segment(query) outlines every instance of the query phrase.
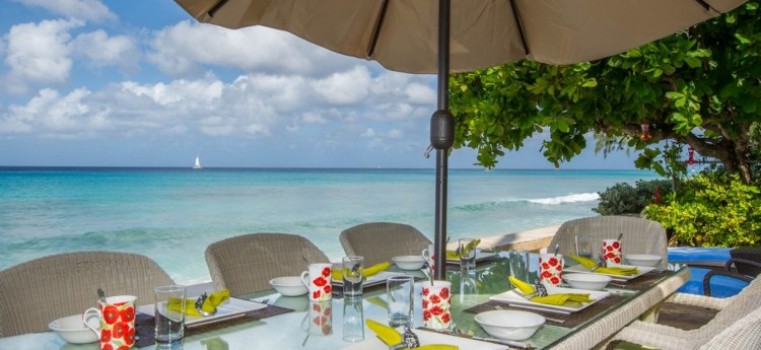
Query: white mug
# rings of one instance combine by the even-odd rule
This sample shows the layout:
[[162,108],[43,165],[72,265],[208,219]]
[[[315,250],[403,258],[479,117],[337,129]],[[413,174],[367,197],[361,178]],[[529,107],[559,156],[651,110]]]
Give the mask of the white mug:
[[[99,338],[99,344],[101,348],[108,345],[115,349],[121,346],[125,346],[130,347],[134,346],[136,332],[135,325],[135,317],[136,315],[135,304],[137,297],[128,295],[106,297],[106,302],[98,301],[98,308],[89,308],[83,313],[82,318],[87,327],[97,334]],[[91,319],[97,319],[100,324],[100,328],[95,327],[91,322]]]
[[331,272],[332,264],[326,263],[318,263],[316,264],[310,264],[307,271],[302,272],[301,277],[302,281],[309,291],[309,300],[316,301],[332,300],[332,276]]

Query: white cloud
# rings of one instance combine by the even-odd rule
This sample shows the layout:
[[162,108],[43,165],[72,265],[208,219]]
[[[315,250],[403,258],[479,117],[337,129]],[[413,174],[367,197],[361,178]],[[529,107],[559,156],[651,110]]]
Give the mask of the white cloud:
[[437,93],[434,89],[429,86],[414,82],[408,85],[405,90],[407,97],[409,102],[419,104],[435,104],[437,101]]
[[37,24],[31,23],[14,25],[7,36],[8,45],[5,61],[10,70],[5,78],[7,88],[13,88],[12,92],[21,93],[25,92],[31,84],[48,83],[59,84],[64,82],[68,79],[72,65],[68,43],[71,37],[68,31],[72,28],[83,25],[80,21],[58,20],[46,20]]
[[321,115],[317,113],[311,112],[307,112],[303,114],[302,119],[304,122],[309,124],[318,123],[323,124],[327,122],[327,119]]
[[71,43],[72,50],[77,54],[88,58],[95,67],[116,66],[125,71],[134,71],[138,69],[139,52],[137,44],[133,38],[123,35],[109,36],[104,30],[97,30],[95,31],[78,35]]
[[334,104],[356,104],[365,100],[369,93],[369,88],[372,82],[369,72],[366,67],[360,66],[355,66],[352,70],[343,72],[337,72],[326,78],[315,81],[313,86],[317,93],[327,101]]
[[333,69],[353,59],[343,58],[285,32],[261,26],[249,27],[232,30],[213,25],[187,21],[183,21],[155,32],[150,44],[152,50],[147,57],[162,70],[172,75],[179,76],[201,71],[203,66],[213,66],[242,69],[248,72],[316,74],[320,71]]
[[113,21],[117,19],[116,15],[109,10],[101,1],[97,0],[13,0],[15,1],[30,6],[43,8],[55,14],[62,15],[71,18],[79,19],[97,23],[108,21]]
[[364,130],[364,132],[359,136],[367,138],[372,138],[376,137],[376,133],[374,129],[370,128],[368,128]]
[[403,138],[404,134],[404,133],[402,130],[398,129],[391,129],[388,133],[388,138],[395,139],[399,139]]

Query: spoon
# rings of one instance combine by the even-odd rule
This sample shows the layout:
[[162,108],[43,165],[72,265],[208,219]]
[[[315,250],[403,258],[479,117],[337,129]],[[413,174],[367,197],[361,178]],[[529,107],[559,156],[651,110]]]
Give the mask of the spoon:
[[560,247],[558,242],[555,246],[554,252],[554,256],[558,256],[557,255]]
[[102,288],[98,288],[97,291],[98,298],[102,304],[107,304],[105,293]]
[[215,314],[216,314],[217,310],[216,309],[210,312],[203,310],[203,306],[205,301],[208,297],[207,293],[205,292],[199,296],[195,303],[195,307],[200,314],[205,317],[211,316]]
[[623,232],[620,232],[617,238],[618,241],[620,242],[623,236]]

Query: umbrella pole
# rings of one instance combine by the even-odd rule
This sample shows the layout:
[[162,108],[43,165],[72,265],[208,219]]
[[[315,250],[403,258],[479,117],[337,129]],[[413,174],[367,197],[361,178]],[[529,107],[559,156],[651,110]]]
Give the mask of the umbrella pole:
[[436,150],[436,163],[435,230],[434,244],[435,248],[435,266],[434,277],[438,280],[446,280],[446,243],[447,239],[446,226],[447,221],[448,151],[454,143],[453,117],[448,109],[448,83],[449,61],[450,11],[450,0],[439,0],[439,27],[438,76],[438,89],[437,110],[431,118],[431,144]]

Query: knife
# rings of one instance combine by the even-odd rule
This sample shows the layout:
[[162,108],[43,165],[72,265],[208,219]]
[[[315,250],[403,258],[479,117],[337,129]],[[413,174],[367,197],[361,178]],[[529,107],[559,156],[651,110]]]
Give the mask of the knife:
[[497,343],[510,346],[511,347],[521,349],[532,349],[532,347],[526,343],[515,341],[503,339],[495,338],[489,338],[477,336],[473,336],[472,339],[482,341]]

